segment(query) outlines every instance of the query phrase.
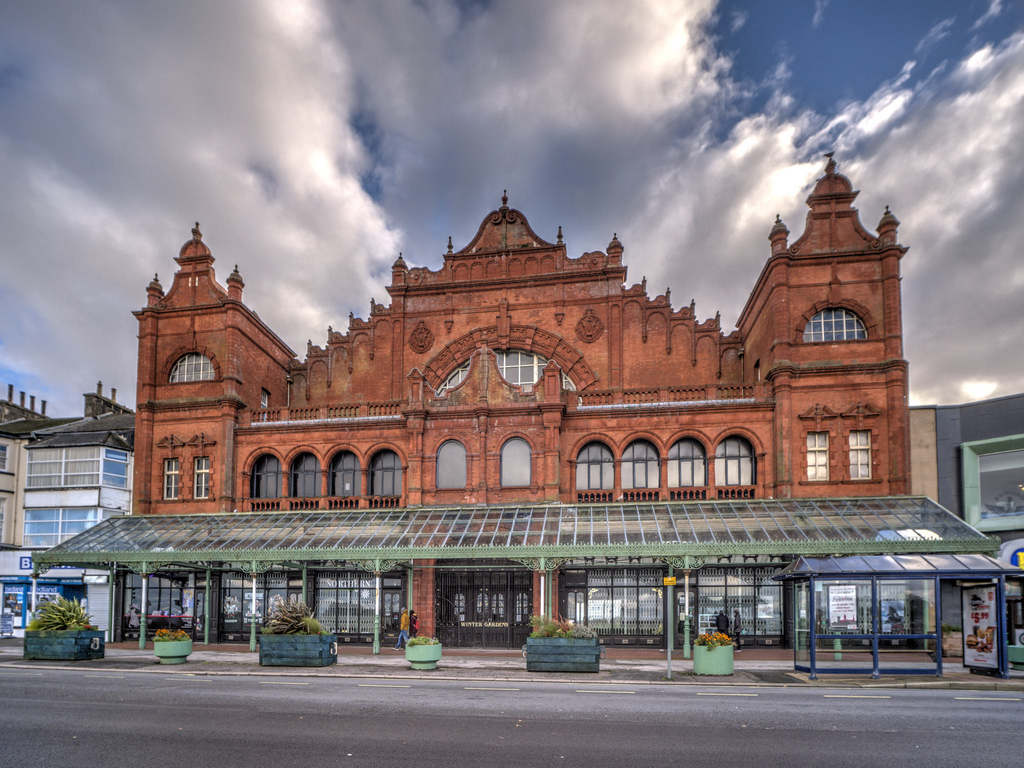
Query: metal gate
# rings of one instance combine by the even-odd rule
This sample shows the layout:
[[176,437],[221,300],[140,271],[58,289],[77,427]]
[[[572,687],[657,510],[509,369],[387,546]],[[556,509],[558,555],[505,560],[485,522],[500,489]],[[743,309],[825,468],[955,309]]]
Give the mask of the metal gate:
[[532,611],[532,574],[527,571],[439,571],[435,573],[436,597],[435,614],[438,639],[446,646],[457,647],[517,648],[523,645],[530,631],[530,619]]

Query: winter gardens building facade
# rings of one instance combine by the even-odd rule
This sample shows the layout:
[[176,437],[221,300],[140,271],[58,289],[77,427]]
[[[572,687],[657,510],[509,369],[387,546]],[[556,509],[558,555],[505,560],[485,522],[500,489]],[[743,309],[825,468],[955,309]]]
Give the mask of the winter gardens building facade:
[[[368,320],[350,317],[347,334],[329,328],[324,346],[309,344],[302,361],[242,300],[243,280],[236,267],[221,288],[198,226],[176,259],[179,266],[167,293],[155,278],[140,311],[134,516],[105,523],[77,538],[76,556],[116,568],[123,635],[178,623],[211,640],[247,640],[265,606],[293,594],[304,594],[323,623],[347,641],[366,642],[393,632],[401,606],[414,605],[425,631],[452,645],[520,646],[531,614],[555,614],[589,623],[607,642],[664,646],[667,615],[672,630],[704,629],[720,609],[739,611],[748,640],[769,645],[789,644],[794,616],[791,597],[773,577],[798,555],[988,552],[993,543],[925,498],[899,497],[909,491],[907,363],[903,358],[898,220],[886,210],[873,235],[859,221],[852,185],[831,159],[809,198],[805,231],[794,243],[778,218],[769,233],[770,253],[732,332],[724,334],[717,317],[699,321],[693,304],[673,309],[668,292],[651,299],[644,283],[627,286],[622,244],[614,236],[606,249],[569,257],[559,229],[554,243],[543,240],[504,196],[465,248],[448,250],[438,271],[394,262],[387,306],[372,301]],[[670,573],[680,576],[677,592],[662,584]],[[149,575],[145,612],[139,574]]]

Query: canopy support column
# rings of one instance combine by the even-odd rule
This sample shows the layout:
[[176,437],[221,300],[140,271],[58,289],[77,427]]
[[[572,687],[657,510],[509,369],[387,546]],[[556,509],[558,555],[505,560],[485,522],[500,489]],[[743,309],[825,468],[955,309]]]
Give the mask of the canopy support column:
[[301,598],[303,603],[307,605],[309,604],[308,597],[308,569],[307,565],[303,564],[301,574],[302,581],[301,586]]
[[112,567],[108,570],[109,598],[108,626],[107,643],[113,643],[115,637],[114,633],[115,607],[116,573],[116,563],[112,563]]
[[380,651],[381,611],[381,585],[380,560],[374,560],[375,598],[374,630],[373,649],[373,655],[379,655]]
[[407,608],[411,611],[414,607],[414,568],[411,562],[407,569]]
[[203,641],[205,645],[209,644],[210,627],[211,617],[210,613],[212,581],[211,580],[211,568],[206,568],[205,573],[204,606],[204,618]]
[[142,651],[145,647],[147,629],[148,599],[148,582],[149,568],[147,563],[143,561],[140,575],[142,586],[142,591],[140,613],[139,647]]
[[38,573],[34,568],[33,570],[31,579],[32,585],[31,589],[30,610],[30,615],[34,617],[37,605],[37,589]]
[[257,580],[256,563],[253,561],[252,567],[251,608],[250,631],[250,652],[254,652],[257,650],[256,643],[257,603],[256,584]]
[[668,567],[668,574],[667,599],[664,622],[666,634],[667,659],[666,680],[672,680],[672,657],[674,641],[675,627],[674,614],[675,616],[674,570],[671,564]]

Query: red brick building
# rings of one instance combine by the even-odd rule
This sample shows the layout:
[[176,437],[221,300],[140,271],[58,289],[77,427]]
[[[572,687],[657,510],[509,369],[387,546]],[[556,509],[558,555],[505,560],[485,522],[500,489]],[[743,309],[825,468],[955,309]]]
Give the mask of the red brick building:
[[[628,285],[623,244],[614,236],[606,248],[571,257],[559,231],[550,243],[532,230],[524,214],[503,202],[484,218],[472,240],[458,251],[450,244],[439,269],[409,268],[401,257],[393,264],[388,306],[372,302],[368,319],[350,317],[347,333],[328,328],[324,344],[308,344],[302,360],[243,302],[243,280],[236,267],[223,288],[214,275],[214,259],[197,226],[177,257],[178,269],[166,294],[155,277],[140,311],[135,476],[136,515],[559,502],[581,503],[897,495],[909,491],[907,362],[903,359],[898,221],[887,209],[873,234],[860,223],[851,182],[830,161],[809,198],[804,232],[794,241],[778,218],[768,234],[771,249],[733,331],[725,333],[717,317],[699,320],[692,305],[673,308],[669,293],[651,298],[644,283]],[[432,632],[435,580],[427,562],[417,565],[416,601]]]

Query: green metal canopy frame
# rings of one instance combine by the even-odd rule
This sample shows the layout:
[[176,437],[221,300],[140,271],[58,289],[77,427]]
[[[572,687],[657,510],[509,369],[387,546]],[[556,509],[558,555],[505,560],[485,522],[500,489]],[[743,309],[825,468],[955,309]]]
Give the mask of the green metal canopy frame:
[[109,519],[55,547],[35,554],[36,569],[59,565],[94,567],[118,565],[151,573],[161,567],[207,567],[211,564],[237,564],[241,571],[277,565],[342,560],[378,573],[413,559],[510,559],[547,571],[572,558],[640,556],[666,560],[733,555],[808,555],[995,552],[999,544],[926,497],[874,497],[870,498],[747,500],[579,505],[566,503],[166,516],[133,516]]

